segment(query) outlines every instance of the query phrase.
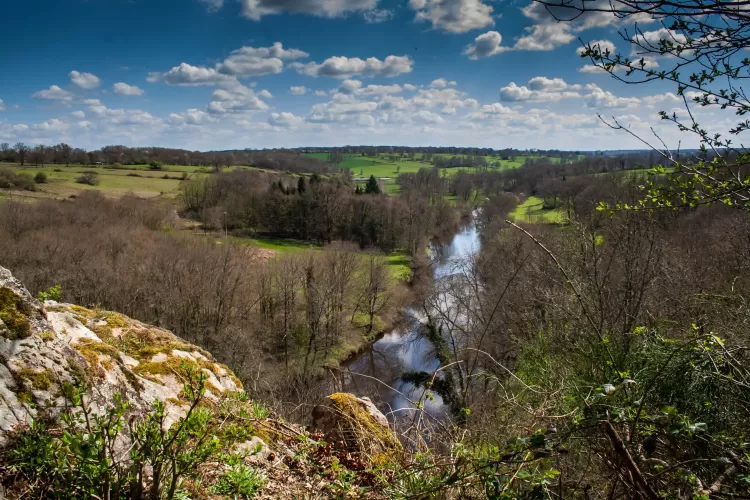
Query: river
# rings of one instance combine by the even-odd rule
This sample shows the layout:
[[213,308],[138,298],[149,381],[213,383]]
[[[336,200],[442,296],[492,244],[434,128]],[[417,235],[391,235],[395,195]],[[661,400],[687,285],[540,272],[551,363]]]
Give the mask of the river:
[[[407,372],[419,371],[431,373],[439,366],[432,344],[419,334],[420,320],[424,315],[410,306],[404,306],[405,320],[402,326],[386,334],[352,360],[345,366],[341,383],[346,391],[369,397],[383,410],[390,419],[410,415],[414,407],[406,398],[412,401],[420,400],[425,389],[401,380],[401,375]],[[433,245],[431,254],[432,258],[432,270],[435,280],[443,279],[455,272],[457,263],[477,252],[481,248],[476,223],[472,220],[464,225],[449,243]],[[433,394],[433,399],[425,399],[425,411],[438,418],[446,414],[448,408],[438,394]]]

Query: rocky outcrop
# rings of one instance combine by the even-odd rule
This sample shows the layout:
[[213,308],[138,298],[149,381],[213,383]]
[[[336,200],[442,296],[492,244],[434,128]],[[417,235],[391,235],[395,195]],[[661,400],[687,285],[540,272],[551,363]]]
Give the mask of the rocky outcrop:
[[[220,442],[220,448],[208,463],[200,464],[198,481],[183,485],[192,488],[197,498],[225,498],[213,495],[216,485],[227,478],[230,471],[237,470],[236,456],[260,474],[262,487],[256,498],[303,498],[314,492],[321,498],[340,498],[345,489],[348,496],[362,498],[383,498],[363,464],[372,457],[385,464],[402,448],[385,418],[370,401],[347,394],[335,394],[315,410],[317,424],[326,434],[311,437],[302,429],[269,415],[269,411],[244,393],[241,383],[228,368],[215,360],[211,354],[163,329],[149,325],[114,312],[49,301],[40,304],[7,269],[0,267],[0,451],[13,447],[14,439],[35,420],[59,428],[61,411],[71,411],[71,395],[74,387],[85,387],[87,409],[101,415],[119,399],[127,403],[125,422],[142,421],[154,411],[154,402],[161,401],[167,410],[163,428],[173,428],[189,409],[187,373],[202,373],[206,388],[199,405],[209,412],[210,431]],[[0,474],[0,484],[17,493],[23,491],[29,483]],[[347,483],[338,480],[341,464],[349,468]],[[346,443],[345,450],[332,443]],[[124,435],[124,450],[130,448]],[[0,471],[6,466],[0,457]]]
[[206,398],[216,400],[222,393],[242,391],[242,384],[226,367],[217,362],[209,353],[183,341],[166,330],[147,325],[119,314],[48,301],[42,306],[5,268],[0,268],[0,422],[0,445],[4,442],[8,433],[40,416],[52,419],[65,405],[65,388],[85,384],[88,388],[89,401],[94,411],[112,401],[116,392],[129,403],[131,412],[148,412],[156,399],[166,402],[169,424],[183,416],[188,403],[182,396],[184,381],[181,374],[188,368],[206,375]]
[[336,393],[326,398],[325,402],[316,406],[313,410],[313,427],[328,437],[328,439],[343,443],[349,450],[364,453],[373,458],[382,458],[382,454],[392,457],[403,451],[402,445],[394,434],[390,427],[387,419],[367,397],[359,398],[349,393]]

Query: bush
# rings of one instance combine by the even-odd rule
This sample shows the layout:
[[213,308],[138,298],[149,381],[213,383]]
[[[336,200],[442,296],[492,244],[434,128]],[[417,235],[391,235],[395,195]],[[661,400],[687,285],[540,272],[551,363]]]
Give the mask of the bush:
[[76,180],[77,183],[89,185],[94,186],[98,185],[100,181],[98,173],[93,171],[86,171],[88,172],[83,172],[81,176],[79,176]]
[[5,189],[14,189],[30,191],[36,191],[36,184],[30,174],[23,173],[17,174],[10,168],[0,168],[0,188]]
[[48,179],[46,173],[42,172],[38,172],[34,178],[34,181],[38,184],[43,184],[47,183]]
[[163,169],[163,165],[161,162],[155,161],[151,161],[153,162],[149,163],[149,168],[152,170],[161,170]]

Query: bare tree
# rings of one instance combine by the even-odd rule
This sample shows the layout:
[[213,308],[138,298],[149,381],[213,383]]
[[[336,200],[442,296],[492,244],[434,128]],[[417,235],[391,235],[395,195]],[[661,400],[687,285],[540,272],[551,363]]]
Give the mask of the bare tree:
[[21,142],[17,142],[14,147],[14,149],[18,155],[22,167],[24,165],[26,156],[28,151],[29,151],[29,148],[25,143]]
[[[750,40],[750,14],[746,1],[728,2],[709,0],[613,0],[609,2],[594,0],[536,0],[538,6],[556,20],[571,23],[585,23],[588,17],[610,15],[630,24],[621,29],[620,36],[632,47],[629,55],[612,52],[612,48],[600,43],[589,43],[582,49],[582,55],[617,80],[632,84],[646,84],[653,81],[668,81],[676,85],[676,94],[682,98],[687,112],[685,116],[661,111],[661,118],[675,124],[680,131],[692,134],[700,141],[700,154],[684,155],[670,149],[658,135],[649,140],[634,133],[614,118],[607,122],[611,127],[629,134],[657,152],[665,164],[673,168],[671,172],[662,171],[669,179],[668,183],[648,181],[644,205],[661,207],[694,206],[716,202],[750,210],[750,155],[743,146],[736,147],[731,137],[750,128],[750,121],[745,116],[750,110],[750,99],[743,88],[743,80],[749,78],[750,60],[742,55]],[[732,111],[739,117],[730,130],[710,131],[698,124],[690,104]],[[644,19],[661,22],[658,38],[643,32],[637,23]]]
[[36,165],[41,165],[43,168],[48,150],[45,145],[38,145],[33,149],[32,153],[32,157]]

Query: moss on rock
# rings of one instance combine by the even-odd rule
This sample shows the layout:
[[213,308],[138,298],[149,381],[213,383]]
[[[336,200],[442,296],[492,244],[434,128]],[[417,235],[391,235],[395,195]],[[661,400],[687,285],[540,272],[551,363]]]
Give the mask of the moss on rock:
[[25,368],[18,371],[16,375],[20,380],[29,382],[34,390],[44,391],[48,390],[54,383],[55,373],[51,370],[47,369],[39,371],[27,368]]
[[31,312],[25,304],[20,296],[11,289],[3,286],[0,290],[0,335],[10,340],[15,340],[27,338],[31,335],[31,328],[28,316]]

